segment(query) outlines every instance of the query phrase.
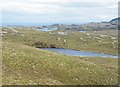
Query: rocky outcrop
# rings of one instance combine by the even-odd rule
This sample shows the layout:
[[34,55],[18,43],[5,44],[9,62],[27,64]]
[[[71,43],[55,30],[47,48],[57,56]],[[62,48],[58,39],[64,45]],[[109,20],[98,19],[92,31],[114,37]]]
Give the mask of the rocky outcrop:
[[47,44],[43,42],[38,41],[38,42],[33,43],[32,46],[35,46],[37,48],[56,48],[58,47],[54,44]]

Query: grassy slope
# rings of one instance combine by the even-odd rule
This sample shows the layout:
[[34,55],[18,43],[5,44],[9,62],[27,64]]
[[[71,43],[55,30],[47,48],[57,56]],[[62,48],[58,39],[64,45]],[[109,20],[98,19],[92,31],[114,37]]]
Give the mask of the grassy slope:
[[[2,78],[2,65],[1,67],[2,63],[2,44],[1,40],[2,42],[2,37],[0,37],[0,78]],[[0,79],[0,86],[2,86],[2,79]],[[0,29],[0,31],[1,31],[1,30]]]
[[[115,41],[110,39],[111,33],[113,33],[113,31],[109,31],[110,35],[108,33],[107,37],[100,37],[99,34],[99,32],[97,33],[94,32],[94,33],[91,32],[89,36],[85,33],[76,32],[74,31],[75,32],[69,31],[62,31],[67,33],[67,35],[58,35],[57,33],[61,31],[46,32],[42,32],[35,30],[24,30],[26,29],[20,30],[16,30],[19,32],[15,33],[12,30],[8,29],[7,30],[3,30],[7,32],[8,33],[3,36],[3,41],[7,41],[17,43],[25,44],[27,45],[31,45],[38,41],[43,42],[49,45],[51,44],[55,44],[57,47],[62,48],[67,48],[79,50],[84,50],[88,51],[99,52],[111,54],[116,54],[118,53],[118,49],[114,47],[117,47],[118,43],[117,38],[116,40],[115,39],[116,43],[112,44],[112,42]],[[97,42],[100,40],[95,37],[101,38],[102,41],[101,42]],[[113,35],[111,35],[116,37],[116,38],[118,37],[116,35],[117,31],[115,31],[115,35]],[[101,34],[107,31],[102,31],[101,33],[100,31]],[[66,40],[65,44],[64,41],[64,40]],[[57,39],[61,38],[60,39],[60,40]]]
[[7,42],[3,42],[3,84],[82,84],[86,85],[95,84],[117,84],[117,72],[115,71],[117,67],[117,59],[114,59],[110,58],[109,60],[104,58],[92,58],[92,60],[88,58],[73,57],[67,56],[61,54],[55,53],[49,51],[39,50],[35,48],[24,45]]

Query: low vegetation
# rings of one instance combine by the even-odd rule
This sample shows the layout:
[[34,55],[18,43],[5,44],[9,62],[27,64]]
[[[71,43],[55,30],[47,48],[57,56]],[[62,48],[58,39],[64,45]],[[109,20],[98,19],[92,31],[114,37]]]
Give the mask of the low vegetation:
[[29,84],[36,85],[40,84],[45,85],[51,85],[49,84],[56,85],[64,85],[68,84],[73,85],[77,84],[84,85],[113,85],[117,84],[117,77],[118,75],[116,69],[117,71],[117,59],[108,58],[110,59],[104,58],[87,58],[75,57],[67,56],[60,54],[48,51],[37,49],[29,46],[13,43],[7,42],[3,42],[3,48],[2,46],[3,52],[3,67],[2,65],[3,71],[3,77],[2,82],[3,80],[3,85],[19,85],[27,85]]
[[[48,47],[53,48],[65,48],[79,50],[83,50],[96,52],[100,52],[117,55],[118,46],[117,48],[118,43],[117,39],[118,39],[117,35],[110,31],[107,33],[102,34],[97,32],[93,33],[92,31],[88,33],[88,32],[83,33],[81,32],[71,31],[59,30],[48,32],[44,32],[36,30],[30,29],[18,29],[4,28],[1,33],[2,39],[2,57],[3,55],[2,64],[2,84],[5,85],[58,85],[109,85],[117,85],[118,83],[118,59],[116,58],[110,58],[88,57],[80,57],[68,56],[61,54],[49,51],[43,50],[38,48]],[[116,30],[113,32],[117,32]]]
[[65,48],[79,50],[83,50],[87,51],[96,52],[104,53],[117,55],[118,53],[118,39],[117,30],[114,30],[114,34],[112,29],[111,31],[110,29],[109,33],[103,33],[108,31],[104,30],[106,31],[96,32],[86,32],[84,33],[75,31],[71,31],[59,30],[48,32],[44,32],[36,30],[28,29],[3,29],[3,31],[5,34],[3,36],[3,41],[11,42],[16,43],[22,44],[30,46],[41,47],[48,47]]

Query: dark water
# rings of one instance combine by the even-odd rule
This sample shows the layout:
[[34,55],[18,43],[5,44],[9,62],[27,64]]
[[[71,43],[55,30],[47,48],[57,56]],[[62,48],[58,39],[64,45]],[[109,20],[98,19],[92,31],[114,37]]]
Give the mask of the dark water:
[[92,52],[81,51],[75,50],[66,49],[60,48],[43,48],[41,49],[48,50],[60,53],[71,56],[75,56],[88,57],[103,57],[114,58],[118,58],[118,56],[116,56],[109,54],[105,54]]

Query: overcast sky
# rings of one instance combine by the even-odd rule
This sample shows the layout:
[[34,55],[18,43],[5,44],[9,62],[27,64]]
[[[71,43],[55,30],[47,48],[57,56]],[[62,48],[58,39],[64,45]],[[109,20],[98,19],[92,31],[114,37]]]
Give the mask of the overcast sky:
[[101,1],[97,0],[1,0],[0,2],[0,6],[2,6],[0,17],[0,20],[2,17],[2,23],[5,24],[15,24],[13,25],[20,24],[28,25],[41,24],[39,25],[48,24],[61,23],[70,24],[74,23],[78,24],[90,22],[108,21],[114,18],[118,17],[118,1],[120,0],[105,0]]

